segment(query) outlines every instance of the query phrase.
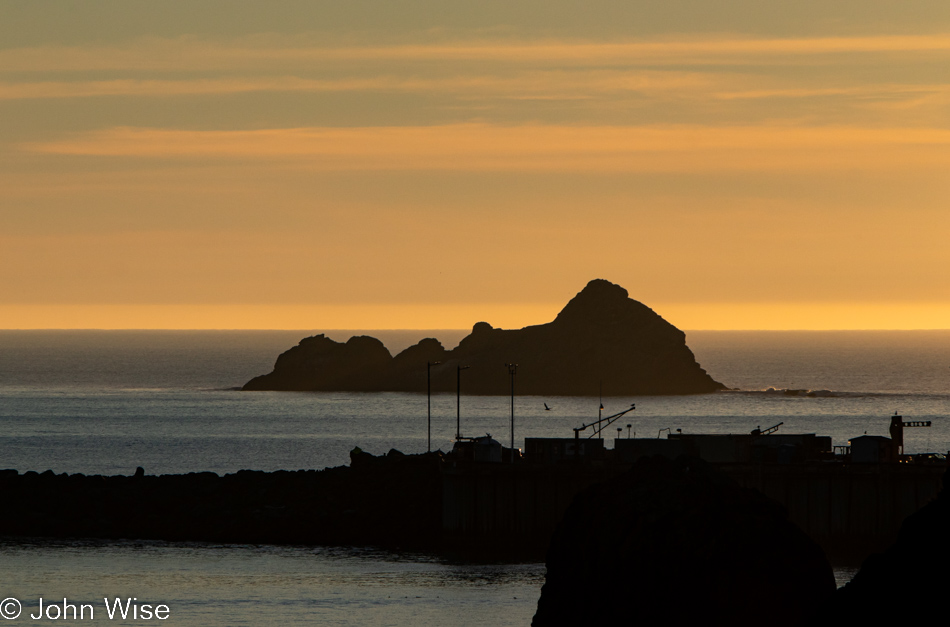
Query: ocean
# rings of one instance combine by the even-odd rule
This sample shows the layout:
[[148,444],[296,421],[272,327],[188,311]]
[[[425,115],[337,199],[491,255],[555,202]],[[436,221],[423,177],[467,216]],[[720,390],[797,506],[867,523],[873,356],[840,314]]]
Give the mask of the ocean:
[[[346,464],[354,446],[378,455],[394,448],[410,454],[426,451],[426,395],[421,393],[279,393],[238,391],[244,381],[270,370],[277,355],[313,331],[0,331],[0,468],[92,474],[130,474],[140,465],[150,474],[322,468]],[[529,625],[543,581],[544,564],[472,564],[451,562],[432,555],[392,553],[365,547],[344,548],[243,546],[141,542],[4,542],[0,542],[0,598],[20,599],[24,613],[13,624],[30,621],[40,600],[92,605],[96,621],[109,622],[102,599],[120,597],[170,607],[169,625],[313,624],[318,625]],[[733,390],[717,394],[682,397],[603,398],[604,416],[637,405],[605,437],[663,437],[667,431],[740,433],[781,423],[780,432],[830,434],[836,446],[864,433],[886,435],[890,415],[899,411],[907,420],[932,421],[932,427],[905,431],[906,452],[950,452],[950,331],[748,332],[688,331],[686,340],[704,369]],[[515,446],[530,436],[571,437],[573,428],[598,417],[597,390],[583,398],[516,396]],[[464,436],[489,434],[509,444],[510,398],[465,396],[462,375],[461,423]],[[339,341],[357,334],[376,335],[395,353],[424,337],[436,337],[451,349],[468,331],[325,331]],[[439,394],[432,397],[432,449],[450,450],[455,431],[456,395]],[[854,570],[838,569],[839,582],[847,581]]]

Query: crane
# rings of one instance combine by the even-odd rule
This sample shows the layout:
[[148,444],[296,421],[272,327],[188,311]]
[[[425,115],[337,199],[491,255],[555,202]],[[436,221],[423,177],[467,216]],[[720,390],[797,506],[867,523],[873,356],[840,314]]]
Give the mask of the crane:
[[613,422],[629,412],[635,410],[635,404],[631,404],[629,408],[620,412],[600,419],[591,423],[582,425],[581,427],[573,428],[575,440],[579,439],[579,433],[585,430],[589,427],[595,426],[598,427],[587,439],[591,439],[605,428],[610,426]]
[[751,435],[768,435],[773,433],[777,431],[785,422],[780,422],[777,424],[764,430],[757,426],[756,428],[751,431]]

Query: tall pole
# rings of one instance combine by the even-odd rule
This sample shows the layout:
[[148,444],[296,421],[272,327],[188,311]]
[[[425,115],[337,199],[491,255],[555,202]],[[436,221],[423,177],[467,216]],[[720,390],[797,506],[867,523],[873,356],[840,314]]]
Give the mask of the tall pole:
[[517,364],[512,364],[506,364],[510,377],[511,408],[510,431],[510,436],[511,462],[514,463],[514,375],[516,374]]
[[600,421],[602,416],[602,412],[604,408],[602,401],[602,379],[599,388],[599,407],[598,414],[597,435],[599,436],[601,432],[602,428]]
[[440,364],[441,362],[427,362],[427,448],[428,452],[431,452],[431,366]]
[[464,366],[464,367],[457,363],[457,428],[456,441],[461,441],[460,422],[460,376],[461,370],[469,368],[471,366]]
[[431,367],[432,363],[427,361],[427,452],[431,452]]

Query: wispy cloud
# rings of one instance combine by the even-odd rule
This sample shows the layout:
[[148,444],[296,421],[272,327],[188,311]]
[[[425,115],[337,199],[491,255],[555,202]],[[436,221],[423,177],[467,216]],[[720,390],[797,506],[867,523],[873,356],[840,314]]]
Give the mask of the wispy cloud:
[[23,144],[20,148],[29,152],[61,155],[216,160],[277,160],[324,170],[394,170],[427,169],[437,170],[594,171],[652,171],[907,168],[950,166],[950,130],[927,128],[791,127],[756,127],[655,126],[637,127],[578,126],[502,126],[477,124],[418,127],[297,128],[244,131],[203,131],[121,128],[79,134],[64,140]]
[[905,84],[871,84],[859,86],[848,87],[782,88],[746,90],[740,91],[719,91],[715,94],[717,98],[724,100],[760,99],[783,98],[800,98],[833,97],[839,96],[863,98],[896,97],[910,97],[916,99],[922,96],[933,96],[941,94],[950,94],[950,84],[925,84],[921,85]]
[[932,123],[939,124],[943,107],[950,99],[950,84],[872,84],[832,87],[775,87],[773,78],[714,72],[592,70],[572,71],[531,71],[505,74],[437,77],[393,76],[350,77],[331,79],[311,79],[292,76],[162,80],[127,79],[90,81],[0,82],[0,100],[100,98],[117,97],[164,98],[214,95],[223,96],[250,93],[342,93],[346,92],[411,93],[455,98],[457,106],[470,112],[478,107],[478,102],[528,100],[588,101],[587,107],[592,110],[618,108],[631,97],[657,102],[680,101],[699,105],[712,101],[801,101],[807,99],[833,99],[837,107],[882,111],[933,108]]
[[252,92],[326,92],[371,91],[414,92],[438,91],[459,94],[510,97],[547,97],[580,98],[598,94],[623,92],[668,93],[709,89],[718,82],[716,76],[691,72],[630,71],[626,72],[596,70],[588,72],[545,71],[516,73],[502,76],[477,74],[426,78],[396,75],[326,79],[312,79],[293,76],[162,80],[127,79],[83,81],[0,82],[0,100],[74,98],[116,96],[162,97],[169,96],[247,93]]
[[377,46],[329,47],[303,43],[291,47],[253,40],[225,43],[197,40],[193,38],[167,39],[149,38],[122,46],[100,47],[92,46],[76,47],[54,46],[0,50],[0,71],[13,72],[134,70],[139,71],[203,71],[273,67],[279,64],[310,64],[314,62],[419,61],[488,61],[562,65],[574,63],[622,64],[641,63],[716,63],[723,62],[760,64],[764,56],[789,55],[799,56],[886,53],[950,53],[950,33],[924,35],[798,38],[715,38],[703,37],[656,41],[592,42],[578,41],[470,42]]
[[57,81],[0,83],[0,99],[75,98],[109,96],[135,96],[156,97],[186,95],[227,94],[266,91],[350,91],[373,90],[404,90],[431,87],[430,82],[405,80],[390,77],[360,78],[350,78],[335,80],[315,80],[289,76],[279,77],[257,77],[226,79],[142,80],[134,79],[125,79],[98,81]]
[[[298,51],[302,55],[316,55],[326,58],[357,59],[396,59],[400,60],[423,59],[521,60],[582,61],[630,61],[668,57],[678,58],[711,55],[804,55],[850,53],[950,51],[950,34],[936,35],[759,39],[751,38],[719,39],[706,38],[681,40],[602,43],[572,42],[533,42],[514,44],[490,44],[427,45],[362,48],[311,49]],[[275,51],[280,57],[288,53]]]
[[[288,44],[272,38],[254,37],[226,42],[194,39],[144,39],[113,47],[43,47],[0,50],[0,101],[122,97],[161,98],[258,93],[336,93],[419,94],[462,122],[484,112],[494,120],[570,120],[626,122],[636,112],[639,121],[735,122],[743,117],[751,123],[816,115],[810,99],[826,99],[820,114],[827,124],[848,120],[857,125],[886,127],[890,110],[913,110],[916,119],[907,124],[943,126],[943,111],[950,89],[932,60],[950,59],[950,34],[904,36],[763,39],[694,37],[660,41],[594,42],[579,41],[469,42],[379,46],[321,46],[301,40]],[[539,109],[536,114],[515,101],[565,101],[562,109]],[[896,67],[907,68],[908,85],[893,83]],[[805,64],[821,64],[831,69],[815,73],[794,70]],[[862,62],[869,71],[857,75],[843,67]],[[920,59],[929,60],[923,71],[910,67]],[[666,107],[672,100],[684,105],[678,108]],[[391,110],[406,111],[404,101]],[[768,107],[754,103],[769,100]]]

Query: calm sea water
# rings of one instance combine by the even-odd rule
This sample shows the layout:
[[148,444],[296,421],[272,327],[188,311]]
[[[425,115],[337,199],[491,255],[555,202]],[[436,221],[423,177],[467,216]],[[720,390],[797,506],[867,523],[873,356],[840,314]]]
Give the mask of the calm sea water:
[[[127,475],[140,465],[153,474],[211,470],[222,474],[245,468],[265,470],[315,468],[345,464],[354,445],[379,455],[394,447],[408,453],[427,450],[425,394],[349,394],[243,393],[235,389],[251,377],[269,371],[277,355],[310,331],[250,332],[0,331],[0,468]],[[133,543],[0,543],[0,596],[23,599],[25,623],[40,598],[88,603],[96,598],[96,620],[105,621],[100,596],[132,595],[145,602],[169,604],[175,624],[202,625],[272,624],[405,625],[414,623],[528,625],[543,579],[543,565],[457,565],[426,555],[400,555],[369,550]],[[905,432],[905,448],[910,452],[950,451],[950,331],[920,332],[691,332],[686,337],[699,362],[718,380],[737,390],[719,394],[678,398],[648,397],[603,399],[607,414],[637,405],[622,421],[619,436],[654,437],[668,430],[739,433],[783,422],[782,433],[811,432],[832,436],[836,445],[863,433],[887,435],[888,416],[898,410],[909,420],[933,420],[933,427]],[[598,398],[517,397],[514,445],[522,447],[525,436],[572,436],[572,428],[597,417]],[[467,435],[490,433],[509,443],[509,401],[508,397],[462,397],[462,431]],[[455,429],[455,395],[433,396],[433,448],[449,449]],[[466,331],[374,331],[395,353],[425,336],[435,336],[452,348]],[[327,333],[340,341],[358,332],[338,331]],[[818,391],[816,395],[789,395],[785,389]],[[852,571],[837,572],[844,582]]]

